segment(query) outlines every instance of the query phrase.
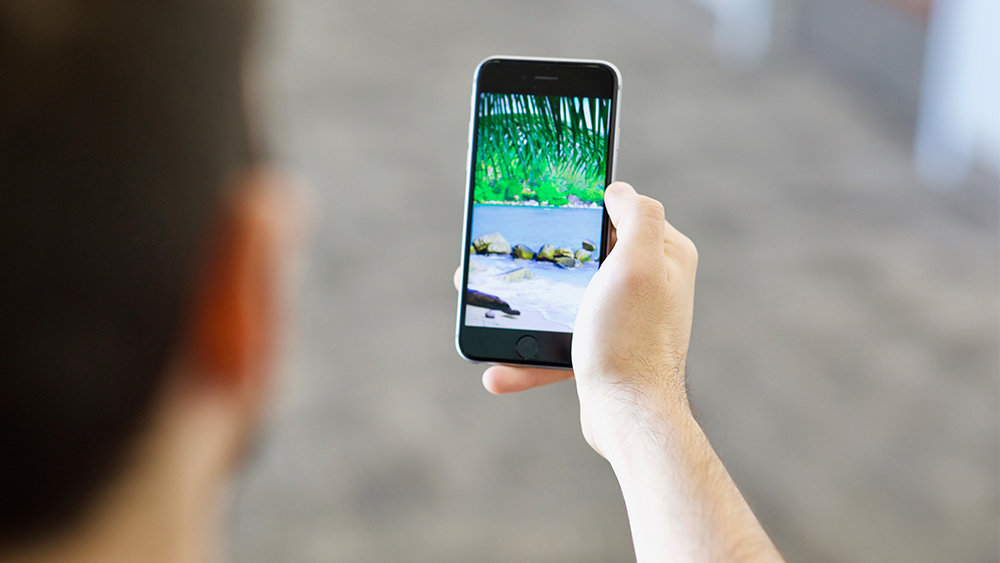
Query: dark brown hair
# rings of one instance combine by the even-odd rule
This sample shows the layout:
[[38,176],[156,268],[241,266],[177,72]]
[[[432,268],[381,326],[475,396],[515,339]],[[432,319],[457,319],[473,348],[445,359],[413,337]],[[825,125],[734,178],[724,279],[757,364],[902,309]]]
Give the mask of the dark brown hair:
[[142,427],[162,385],[166,364],[176,347],[200,253],[221,187],[249,163],[249,150],[242,104],[241,69],[247,10],[238,0],[0,0],[0,541],[23,539],[67,523],[115,472],[130,441]]

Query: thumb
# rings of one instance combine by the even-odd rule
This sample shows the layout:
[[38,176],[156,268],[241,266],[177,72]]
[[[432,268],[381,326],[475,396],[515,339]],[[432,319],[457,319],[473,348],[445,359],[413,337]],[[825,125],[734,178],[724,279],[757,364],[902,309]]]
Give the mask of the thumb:
[[615,182],[607,187],[604,194],[605,206],[612,223],[616,227],[617,237],[616,248],[620,247],[631,250],[640,250],[657,249],[662,251],[665,235],[665,217],[663,205],[654,199],[640,195],[628,184],[623,182]]

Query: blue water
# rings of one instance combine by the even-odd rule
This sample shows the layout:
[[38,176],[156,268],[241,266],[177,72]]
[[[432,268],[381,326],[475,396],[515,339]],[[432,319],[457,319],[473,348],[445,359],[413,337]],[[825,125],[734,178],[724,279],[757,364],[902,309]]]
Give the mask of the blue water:
[[551,244],[557,247],[580,248],[583,240],[588,239],[596,244],[600,241],[603,213],[603,209],[539,207],[502,205],[475,204],[473,210],[473,238],[496,231],[500,232],[511,245],[524,244],[536,252],[544,244]]

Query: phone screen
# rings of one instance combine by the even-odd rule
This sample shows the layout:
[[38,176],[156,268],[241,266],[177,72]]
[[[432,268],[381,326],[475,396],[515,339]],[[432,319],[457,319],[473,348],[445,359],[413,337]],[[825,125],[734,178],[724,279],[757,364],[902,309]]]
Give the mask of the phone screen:
[[611,98],[480,92],[476,101],[476,122],[471,214],[471,226],[464,322],[466,326],[533,331],[572,333],[585,289],[599,267],[604,219],[603,192],[609,180],[608,151],[613,108]]

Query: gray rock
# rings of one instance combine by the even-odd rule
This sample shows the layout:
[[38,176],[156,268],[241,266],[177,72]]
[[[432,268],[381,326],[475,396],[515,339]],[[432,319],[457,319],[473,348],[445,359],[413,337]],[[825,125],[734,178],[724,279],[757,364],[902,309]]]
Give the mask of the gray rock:
[[585,250],[592,252],[596,250],[596,244],[589,240],[584,240],[582,243],[582,248]]
[[559,248],[555,250],[554,255],[555,258],[564,257],[573,257],[574,253],[572,249],[566,248]]
[[495,311],[491,309],[492,310],[487,310],[485,313],[485,317],[490,319],[495,318]]
[[547,261],[551,262],[554,261],[556,248],[552,245],[546,244],[541,247],[536,256],[536,261]]
[[511,253],[511,246],[506,243],[491,243],[487,249],[487,254],[498,254],[502,255]]
[[554,261],[557,265],[563,268],[568,269],[576,268],[582,266],[582,262],[574,258],[568,257],[557,257]]
[[502,236],[499,232],[494,232],[479,237],[473,241],[473,246],[477,254],[511,254],[511,246]]
[[512,251],[512,256],[515,258],[529,260],[534,259],[535,254],[530,248],[525,245],[521,244],[517,244]]
[[503,280],[509,283],[513,283],[522,281],[535,279],[535,277],[530,269],[526,268],[520,268],[507,273],[503,276]]
[[574,257],[581,262],[585,263],[591,260],[591,252],[584,249],[580,249],[575,252]]

